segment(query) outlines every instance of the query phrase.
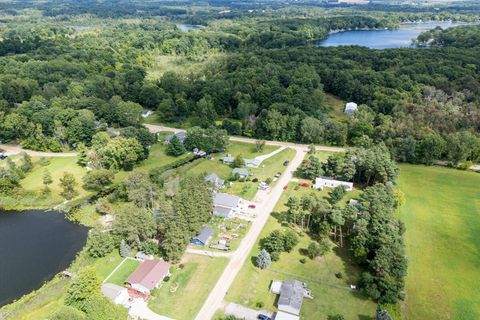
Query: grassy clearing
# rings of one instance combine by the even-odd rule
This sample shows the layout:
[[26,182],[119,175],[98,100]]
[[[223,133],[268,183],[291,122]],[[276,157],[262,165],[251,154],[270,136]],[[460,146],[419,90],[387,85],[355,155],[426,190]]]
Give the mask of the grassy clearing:
[[136,260],[128,259],[123,262],[124,263],[120,266],[121,267],[114,272],[107,281],[107,282],[116,284],[122,286],[124,285],[126,279],[136,270],[140,263]]
[[[312,241],[306,233],[300,233],[300,243],[289,253],[282,253],[279,261],[275,262],[266,270],[260,270],[252,264],[259,251],[259,240],[268,235],[274,230],[284,228],[272,215],[268,221],[250,255],[251,259],[246,262],[236,279],[225,300],[241,304],[255,309],[258,302],[264,303],[264,308],[272,311],[276,310],[276,296],[269,292],[270,283],[273,279],[282,280],[293,278],[307,282],[315,297],[313,300],[304,300],[301,316],[302,319],[326,319],[328,315],[340,313],[347,319],[369,318],[375,313],[376,304],[365,298],[359,294],[348,289],[349,285],[357,282],[359,271],[351,262],[344,249],[336,247],[324,257],[312,261],[301,253]],[[297,187],[297,183],[292,182],[282,196],[274,210],[279,212],[286,209],[285,204],[289,196],[301,196],[314,192],[326,197],[329,191],[313,191],[308,188]],[[354,191],[348,193],[342,203],[343,204],[359,193]],[[340,280],[334,275],[339,272],[344,276]],[[307,261],[303,264],[299,261],[305,257]]]
[[[226,258],[213,258],[205,256],[186,254],[182,260],[183,269],[177,269],[173,271],[171,279],[167,282],[159,289],[154,291],[153,297],[149,302],[149,307],[156,312],[179,320],[186,319],[193,319],[200,308],[223,271],[228,261]],[[176,286],[176,290],[170,290]]]
[[400,216],[406,227],[405,239],[409,266],[406,287],[407,298],[402,307],[404,319],[458,319],[467,320],[480,319],[480,279],[479,275],[480,259],[480,199],[479,195],[480,175],[473,173],[444,168],[407,165],[400,165],[401,171],[398,187],[405,193],[406,202],[400,211]]
[[328,107],[329,107],[331,111],[330,114],[334,119],[339,120],[346,120],[348,117],[344,112],[346,102],[340,98],[336,96],[330,94],[326,94],[326,103]]
[[254,158],[258,156],[263,155],[270,153],[279,148],[278,146],[265,145],[261,152],[257,152],[255,144],[251,143],[235,142],[230,142],[227,149],[227,153],[236,156],[240,155],[244,158]]

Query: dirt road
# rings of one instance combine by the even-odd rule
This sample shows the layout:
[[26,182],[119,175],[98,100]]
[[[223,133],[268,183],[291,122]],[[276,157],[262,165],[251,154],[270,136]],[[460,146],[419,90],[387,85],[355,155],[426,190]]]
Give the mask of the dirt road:
[[18,154],[22,152],[26,152],[28,154],[33,157],[72,157],[77,156],[77,153],[61,152],[55,153],[57,152],[45,152],[35,151],[24,149],[20,146],[18,145],[14,145],[0,144],[0,149],[3,149],[7,155],[13,155]]

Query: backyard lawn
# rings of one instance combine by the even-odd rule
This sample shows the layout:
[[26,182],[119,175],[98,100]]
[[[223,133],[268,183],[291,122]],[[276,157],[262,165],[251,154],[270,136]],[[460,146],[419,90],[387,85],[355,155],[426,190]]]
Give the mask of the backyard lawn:
[[116,284],[122,286],[124,285],[126,279],[136,270],[140,263],[136,260],[132,259],[126,259],[122,264],[106,281],[106,282]]
[[402,306],[403,319],[456,319],[467,320],[480,319],[480,192],[480,174],[439,167],[431,167],[408,165],[400,165],[401,173],[398,183],[400,188],[405,194],[406,202],[400,211],[400,217],[406,227],[405,239],[409,264],[406,282],[406,299]]
[[213,258],[199,255],[185,254],[182,261],[183,269],[172,270],[172,275],[169,281],[164,283],[162,287],[154,291],[152,299],[149,302],[149,307],[155,312],[179,320],[187,320],[194,319],[208,295],[223,271],[228,261],[226,258]]

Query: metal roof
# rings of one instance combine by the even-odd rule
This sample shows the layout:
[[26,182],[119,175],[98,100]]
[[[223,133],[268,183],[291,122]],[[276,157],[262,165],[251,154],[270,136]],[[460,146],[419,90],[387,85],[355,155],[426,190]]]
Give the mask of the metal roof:
[[218,206],[230,208],[236,208],[239,204],[241,200],[241,198],[240,197],[224,193],[216,193],[214,196],[213,202],[214,206]]
[[195,239],[198,240],[201,242],[205,244],[209,239],[212,236],[213,232],[211,228],[207,227],[203,227],[199,234],[191,239]]

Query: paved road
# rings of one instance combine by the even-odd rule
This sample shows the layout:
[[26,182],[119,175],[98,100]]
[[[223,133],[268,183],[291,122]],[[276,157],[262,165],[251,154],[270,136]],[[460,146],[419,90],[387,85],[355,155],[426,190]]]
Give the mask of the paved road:
[[[187,130],[157,125],[146,124],[144,125],[151,133],[164,132],[166,131],[171,132],[182,132]],[[266,145],[274,145],[283,147],[300,148],[304,149],[308,148],[308,145],[302,144],[298,144],[289,142],[273,141],[266,141]],[[345,152],[347,149],[339,147],[321,146],[316,146],[316,149],[320,151],[341,152]],[[230,140],[233,141],[243,142],[250,143],[254,143],[258,140],[255,139],[235,136],[230,136]]]
[[240,319],[251,320],[257,320],[259,314],[267,315],[271,318],[273,317],[273,313],[265,310],[261,310],[259,311],[245,307],[241,305],[232,303],[228,303],[225,308],[225,314],[229,315],[233,315],[238,318]]
[[150,309],[148,307],[147,303],[141,299],[135,299],[133,302],[129,303],[129,312],[128,310],[129,315],[133,317],[134,319],[151,320],[172,320],[174,319],[164,316],[160,315],[154,312]]
[[211,251],[199,249],[187,248],[186,251],[186,253],[202,255],[213,257],[231,257],[233,254],[233,252],[221,252]]
[[279,179],[277,183],[258,205],[257,208],[258,215],[253,222],[251,227],[238,248],[232,255],[230,260],[224,271],[201,308],[195,319],[200,320],[211,319],[217,310],[222,307],[222,302],[227,292],[241,268],[249,256],[249,254],[275,206],[280,198],[283,191],[283,186],[287,184],[291,180],[293,173],[302,161],[308,149],[303,146],[296,146],[292,148],[297,152],[294,157],[287,167],[286,170]]
[[77,153],[59,152],[60,153],[50,152],[42,152],[25,149],[18,145],[14,145],[0,144],[0,149],[3,149],[7,155],[11,155],[18,154],[22,152],[26,152],[28,154],[33,157],[72,157],[77,156]]

